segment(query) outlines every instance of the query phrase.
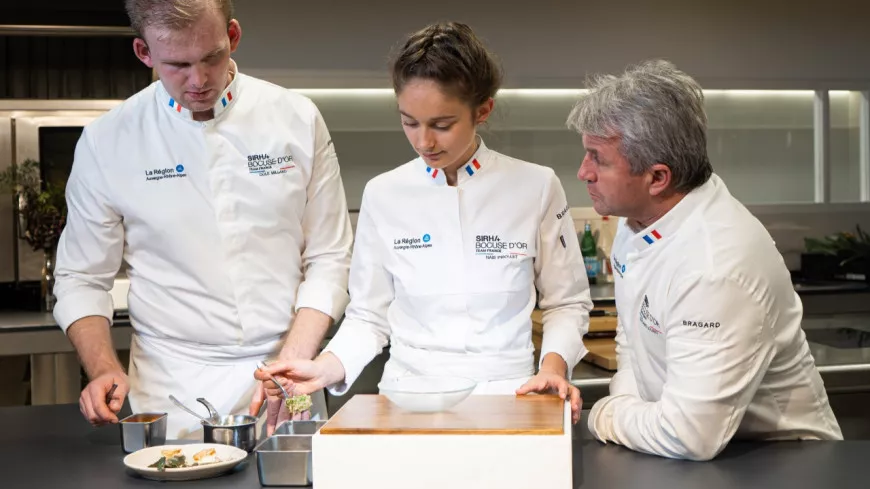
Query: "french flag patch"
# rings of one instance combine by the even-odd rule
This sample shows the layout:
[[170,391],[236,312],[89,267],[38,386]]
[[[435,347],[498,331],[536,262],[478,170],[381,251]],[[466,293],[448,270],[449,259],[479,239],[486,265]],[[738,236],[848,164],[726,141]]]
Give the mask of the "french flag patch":
[[170,98],[169,102],[169,106],[174,109],[178,112],[180,113],[183,107],[172,98]]
[[469,176],[474,175],[475,171],[475,170],[479,170],[481,166],[477,159],[475,158],[472,162],[465,167],[466,171],[467,172]]
[[432,168],[427,166],[427,170],[426,168],[427,173],[431,173],[430,174],[433,179],[437,177],[439,171],[438,169],[434,169],[434,172]]
[[650,245],[657,241],[661,239],[662,237],[658,232],[657,230],[653,230],[648,234],[643,236],[644,241],[645,241]]
[[232,98],[232,93],[228,91],[226,97],[223,97],[221,101],[222,102],[222,106],[225,107],[227,106],[228,102],[232,101],[233,97]]

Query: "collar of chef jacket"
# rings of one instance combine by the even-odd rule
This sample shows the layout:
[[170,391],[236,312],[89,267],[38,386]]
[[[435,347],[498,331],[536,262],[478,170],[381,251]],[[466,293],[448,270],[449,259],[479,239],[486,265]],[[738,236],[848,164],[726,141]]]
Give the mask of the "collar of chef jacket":
[[709,201],[721,186],[721,180],[714,174],[704,184],[688,193],[682,200],[661,218],[645,229],[637,233],[629,240],[631,248],[639,252],[646,250],[664,241],[675,234],[684,221],[705,202]]
[[[479,143],[479,147],[471,157],[458,169],[457,176],[457,186],[462,185],[462,183],[478,176],[494,164],[494,160],[491,156],[491,152],[486,146],[478,134],[477,139]],[[443,171],[435,168],[429,167],[421,157],[420,159],[421,169],[420,174],[434,185],[439,186],[446,186],[447,182]]]
[[[240,78],[237,66],[234,60],[230,60],[231,68],[234,75],[232,80],[223,91],[214,106],[214,118],[217,119],[221,114],[232,106],[234,101],[238,99],[240,93],[238,80]],[[172,113],[176,116],[188,120],[193,120],[192,113],[188,108],[184,107],[167,92],[162,82],[158,82],[157,97],[164,109]]]

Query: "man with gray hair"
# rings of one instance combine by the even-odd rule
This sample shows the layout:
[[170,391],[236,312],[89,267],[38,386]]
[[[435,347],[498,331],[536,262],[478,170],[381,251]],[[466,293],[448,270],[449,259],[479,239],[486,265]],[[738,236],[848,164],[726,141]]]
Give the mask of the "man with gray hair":
[[[231,56],[241,40],[241,26],[233,17],[232,0],[126,0],[126,7],[137,36],[133,42],[134,52],[160,79],[86,127],[79,141],[67,190],[69,217],[58,248],[55,318],[76,348],[90,380],[80,397],[81,413],[94,424],[115,423],[127,393],[134,412],[169,412],[169,438],[198,437],[201,424],[168,401],[171,394],[191,406],[199,396],[211,401],[222,414],[259,413],[267,390],[252,377],[260,361],[268,357],[313,359],[330,324],[341,316],[348,301],[347,286],[352,236],[336,154],[323,119],[310,99],[239,72]],[[109,329],[114,309],[108,292],[123,260],[128,263],[130,320],[134,329],[128,378],[113,349]],[[278,397],[269,396],[267,430],[288,413]],[[322,392],[313,412],[326,415]]]
[[618,77],[606,76],[592,80],[590,91],[570,113],[568,125],[581,133],[586,153],[579,171],[598,214],[621,216],[611,255],[616,287],[618,371],[610,383],[610,395],[594,405],[587,421],[592,434],[601,441],[621,444],[635,450],[672,458],[708,460],[716,456],[732,438],[769,439],[839,439],[843,438],[801,327],[802,307],[782,258],[763,225],[729,193],[723,181],[713,173],[706,149],[706,119],[702,89],[693,79],[666,61],[650,61],[633,68]]

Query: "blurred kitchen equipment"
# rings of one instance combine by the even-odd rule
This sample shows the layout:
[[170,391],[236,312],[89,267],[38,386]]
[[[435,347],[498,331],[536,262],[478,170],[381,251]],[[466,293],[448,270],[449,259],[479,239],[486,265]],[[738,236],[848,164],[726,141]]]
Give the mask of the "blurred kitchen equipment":
[[599,271],[600,264],[598,260],[596,242],[592,232],[590,223],[587,221],[584,227],[584,231],[580,240],[581,251],[586,269],[589,284],[596,284]]
[[476,386],[475,380],[459,377],[437,376],[409,376],[381,381],[378,386],[381,393],[400,407],[406,410],[416,412],[432,412],[443,411],[451,408],[469,396]]
[[162,445],[166,442],[167,417],[167,413],[140,413],[132,415],[120,420],[121,442],[121,446],[125,453],[132,453],[147,447]]
[[180,402],[174,395],[169,395],[169,399],[178,407],[182,409],[195,417],[196,417],[206,424],[210,423],[210,420],[200,415]]
[[216,443],[233,446],[251,452],[256,446],[256,430],[257,418],[249,415],[223,415],[213,424],[203,423],[203,442],[208,443]]
[[262,486],[306,486],[314,484],[312,466],[312,435],[276,435],[267,439],[256,447],[257,464],[260,482]]

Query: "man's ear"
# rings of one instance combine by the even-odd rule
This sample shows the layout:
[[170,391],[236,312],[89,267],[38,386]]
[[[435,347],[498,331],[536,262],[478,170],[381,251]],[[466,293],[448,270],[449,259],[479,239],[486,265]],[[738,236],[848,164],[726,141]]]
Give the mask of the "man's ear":
[[138,59],[144,63],[148,68],[153,68],[153,59],[152,61],[150,50],[145,40],[137,36],[133,41],[133,45],[134,53]]
[[648,171],[649,179],[649,192],[651,196],[660,196],[670,188],[672,180],[672,173],[670,167],[661,163],[656,164],[652,165]]
[[235,52],[239,44],[240,40],[242,36],[242,31],[239,23],[236,19],[232,19],[229,23],[227,31],[230,42],[230,53]]

